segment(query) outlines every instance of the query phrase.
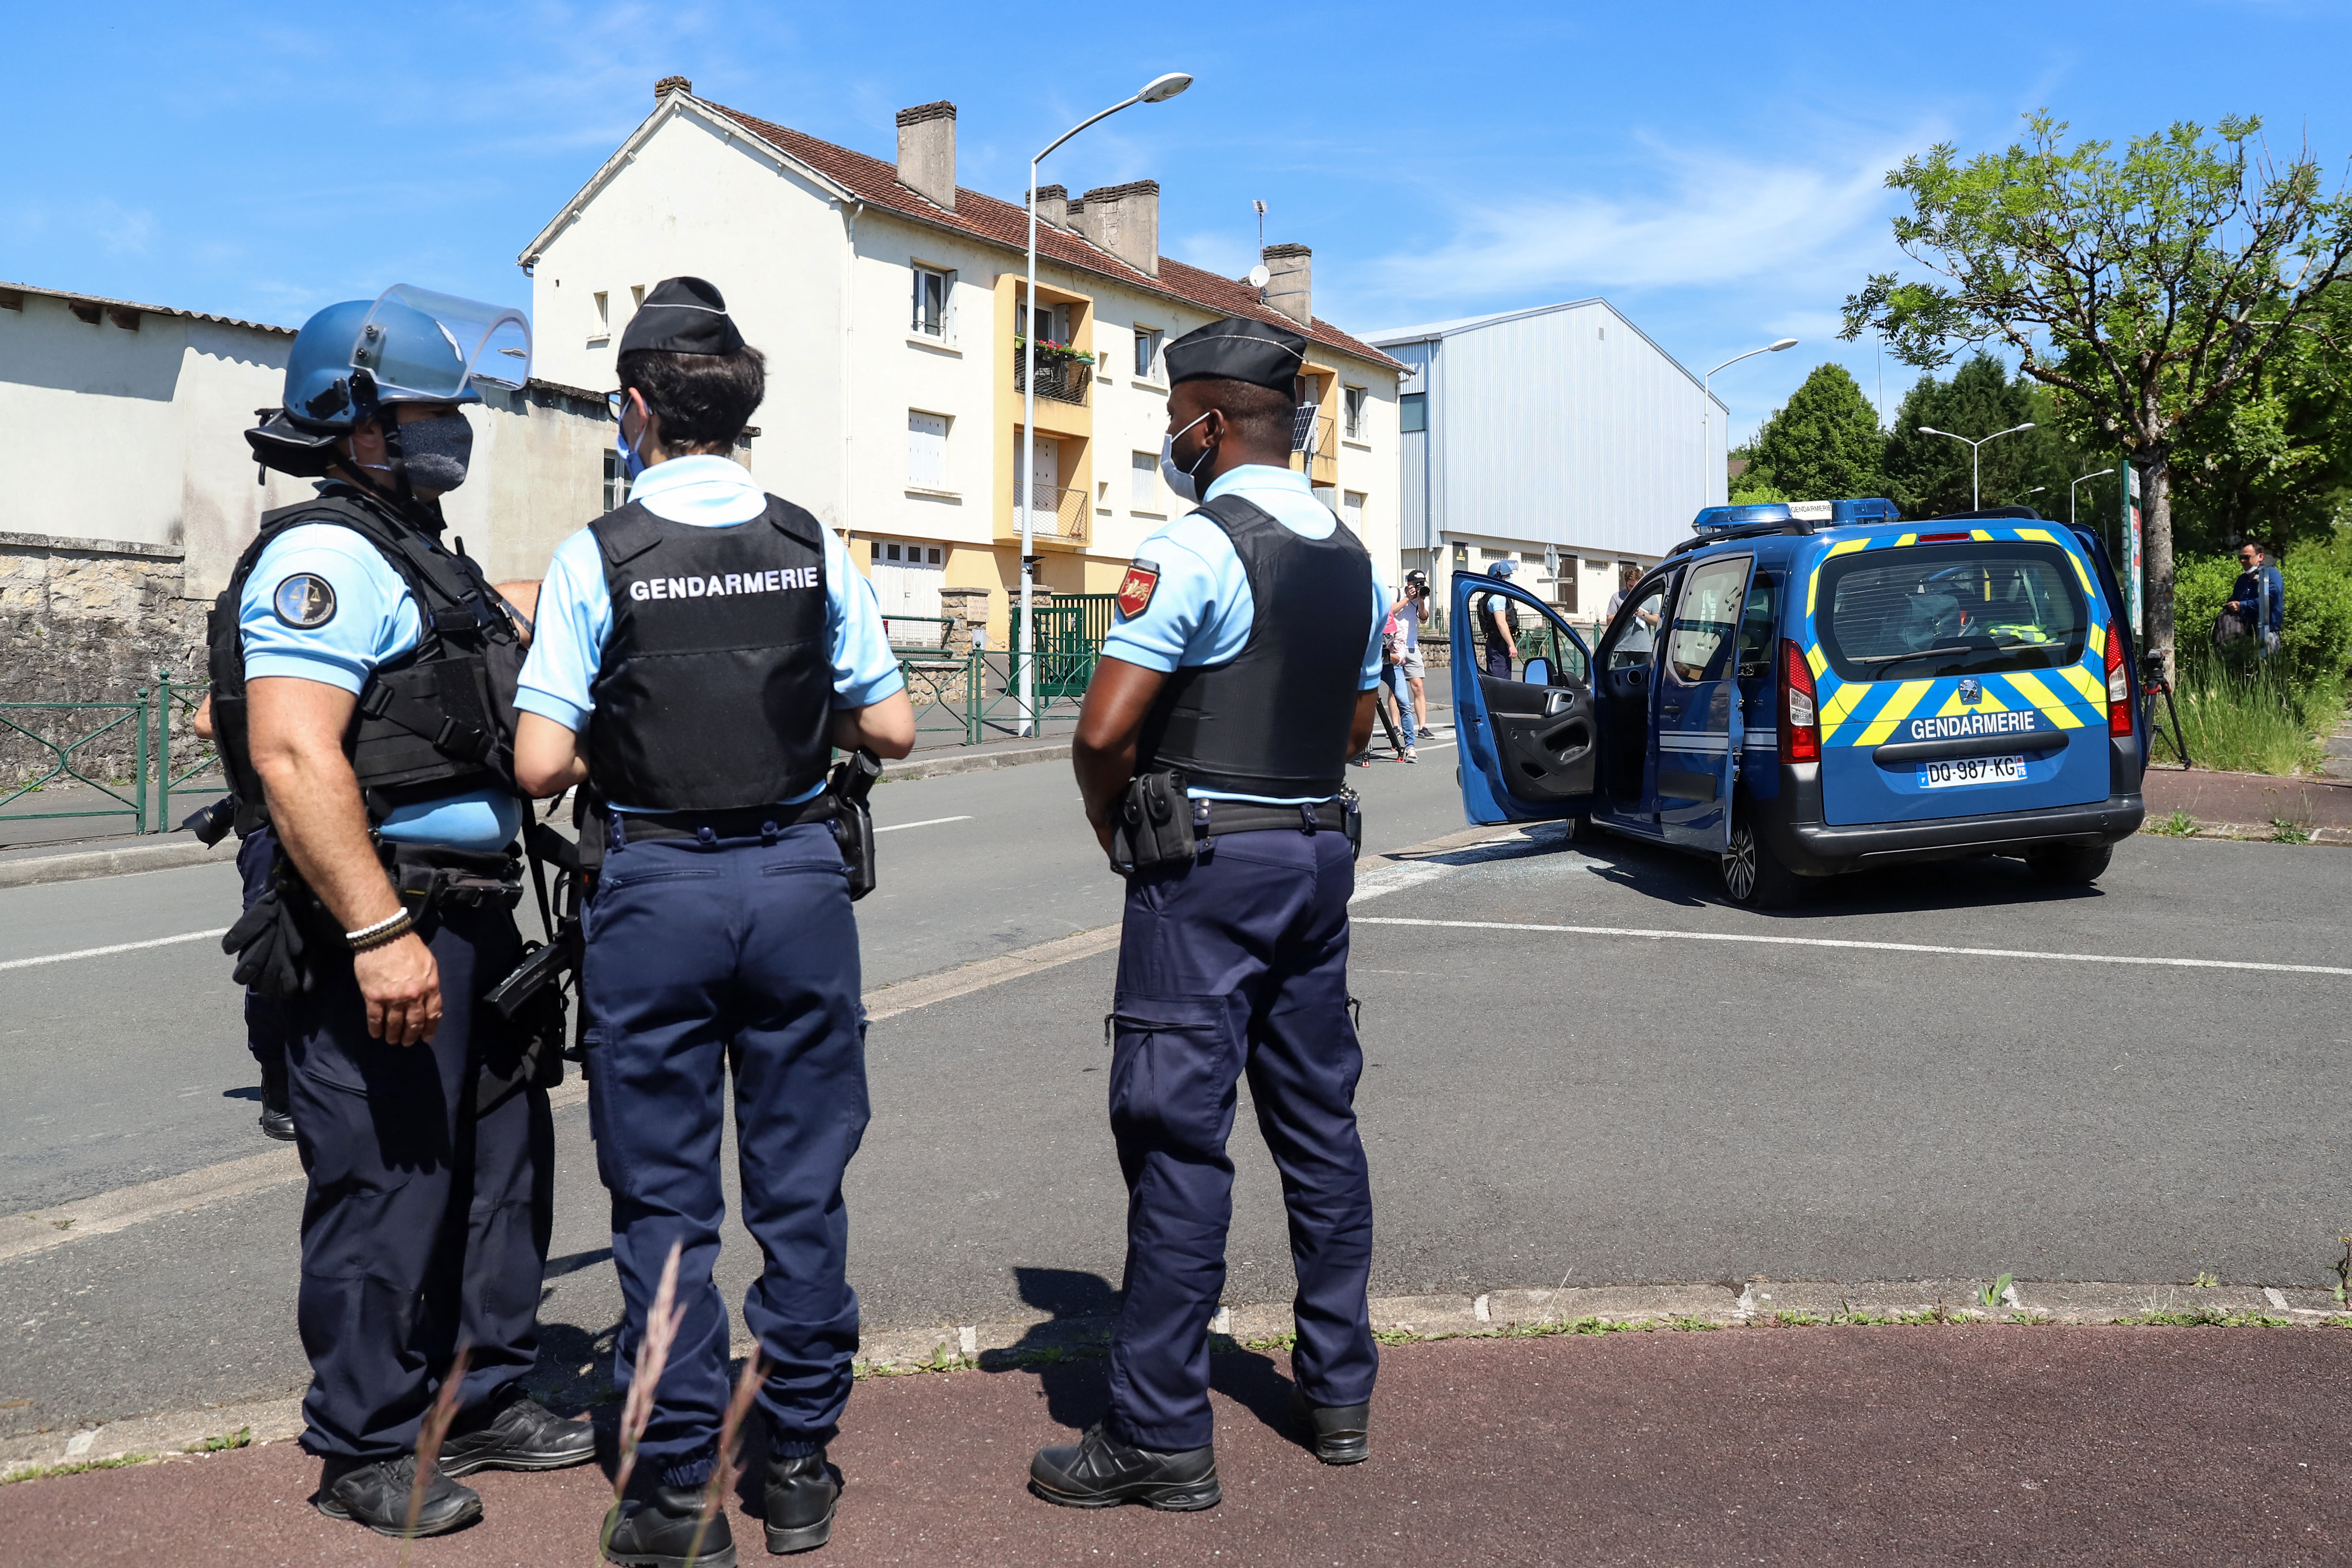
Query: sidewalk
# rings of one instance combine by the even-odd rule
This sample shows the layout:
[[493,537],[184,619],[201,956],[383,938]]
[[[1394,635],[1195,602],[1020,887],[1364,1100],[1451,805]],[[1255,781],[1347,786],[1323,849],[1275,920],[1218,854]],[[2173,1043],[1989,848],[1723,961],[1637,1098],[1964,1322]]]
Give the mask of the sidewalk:
[[2181,769],[2176,765],[2157,765],[2144,773],[2143,791],[2149,822],[2159,822],[2177,810],[2200,822],[2261,826],[2282,820],[2306,828],[2352,828],[2352,779],[2294,777]]
[[[1319,1466],[1288,1426],[1286,1358],[1242,1351],[1213,1362],[1223,1505],[1202,1515],[1055,1510],[1022,1489],[1029,1454],[1098,1418],[1107,1399],[1103,1363],[870,1379],[859,1384],[832,1457],[848,1478],[833,1545],[807,1561],[826,1564],[1181,1564],[2026,1562],[2315,1563],[2344,1561],[2352,1535],[2339,1389],[2352,1371],[2352,1333],[2324,1330],[1976,1326],[1778,1329],[1446,1341],[1385,1351],[1369,1463],[1342,1470]],[[308,1504],[319,1464],[284,1442],[216,1456],[0,1486],[0,1559],[106,1568],[158,1568],[184,1563],[397,1564],[401,1544],[320,1517]],[[595,1468],[551,1476],[478,1475],[487,1520],[459,1535],[415,1543],[414,1564],[591,1563],[608,1483]],[[740,1562],[766,1562],[755,1514],[731,1510]]]

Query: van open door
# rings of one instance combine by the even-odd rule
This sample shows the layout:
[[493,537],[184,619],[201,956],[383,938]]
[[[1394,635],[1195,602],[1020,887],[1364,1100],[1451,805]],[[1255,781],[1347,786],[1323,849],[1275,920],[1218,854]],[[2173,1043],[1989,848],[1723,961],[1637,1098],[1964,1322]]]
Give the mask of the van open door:
[[[1454,575],[1451,631],[1452,680],[1461,759],[1458,771],[1465,817],[1475,825],[1562,819],[1591,812],[1599,774],[1600,731],[1594,709],[1589,649],[1568,623],[1534,595],[1504,579],[1458,573]],[[1516,647],[1496,637],[1491,624],[1497,615],[1518,625],[1503,632]],[[1490,643],[1496,650],[1496,671],[1487,671]]]
[[1659,828],[1669,843],[1719,855],[1729,842],[1734,787],[1744,746],[1744,716],[1737,668],[1738,647],[1753,557],[1727,555],[1703,558],[1685,573],[1657,658],[1657,800]]

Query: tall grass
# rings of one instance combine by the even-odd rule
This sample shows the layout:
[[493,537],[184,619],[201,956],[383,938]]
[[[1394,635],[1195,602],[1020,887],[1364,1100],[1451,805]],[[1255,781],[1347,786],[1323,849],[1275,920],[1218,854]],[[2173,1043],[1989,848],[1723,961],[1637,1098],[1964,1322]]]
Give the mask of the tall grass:
[[[2275,666],[2227,658],[2207,649],[2183,648],[2175,701],[2190,757],[2200,768],[2285,775],[2317,770],[2326,755],[2315,735],[2332,727],[2345,707],[2341,685],[2300,686]],[[2168,734],[2152,737],[2152,761],[2179,761]],[[2159,699],[2153,716],[2168,731],[2168,718]]]

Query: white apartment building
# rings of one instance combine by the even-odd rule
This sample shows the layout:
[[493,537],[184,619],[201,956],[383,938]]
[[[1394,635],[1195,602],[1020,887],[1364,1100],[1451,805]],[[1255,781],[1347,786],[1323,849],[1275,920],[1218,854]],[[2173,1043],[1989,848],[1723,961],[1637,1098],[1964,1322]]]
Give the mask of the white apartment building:
[[535,368],[551,381],[590,389],[614,386],[618,340],[645,289],[668,275],[698,275],[718,285],[748,340],[767,354],[768,393],[752,438],[736,454],[770,490],[803,505],[847,538],[890,614],[940,616],[943,592],[975,614],[983,591],[991,644],[1002,648],[1019,585],[1023,330],[1055,346],[1040,356],[1032,502],[1040,586],[1064,593],[1110,593],[1143,539],[1179,507],[1157,472],[1165,413],[1164,343],[1196,327],[1235,314],[1285,322],[1311,338],[1301,398],[1317,405],[1295,463],[1364,539],[1385,577],[1397,572],[1399,516],[1398,361],[1312,315],[1311,255],[1304,246],[1268,247],[1265,290],[1160,256],[1158,183],[1147,180],[1069,196],[1061,186],[1041,187],[1037,299],[1024,298],[1025,208],[955,184],[956,108],[935,102],[900,111],[894,163],[697,98],[683,77],[657,82],[654,111],[520,255],[533,282]]

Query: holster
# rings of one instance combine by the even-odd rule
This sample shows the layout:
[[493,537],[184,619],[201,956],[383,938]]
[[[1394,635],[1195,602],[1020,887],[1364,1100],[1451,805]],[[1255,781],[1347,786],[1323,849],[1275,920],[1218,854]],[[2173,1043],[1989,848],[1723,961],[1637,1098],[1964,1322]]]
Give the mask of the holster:
[[874,834],[869,800],[871,789],[882,772],[877,754],[861,748],[835,765],[828,777],[826,794],[836,805],[832,826],[844,859],[850,899],[855,902],[872,891],[877,883]]
[[1197,852],[1193,807],[1187,795],[1184,777],[1171,770],[1142,773],[1132,779],[1115,813],[1112,826],[1112,868],[1123,878],[1159,867],[1192,861]]

